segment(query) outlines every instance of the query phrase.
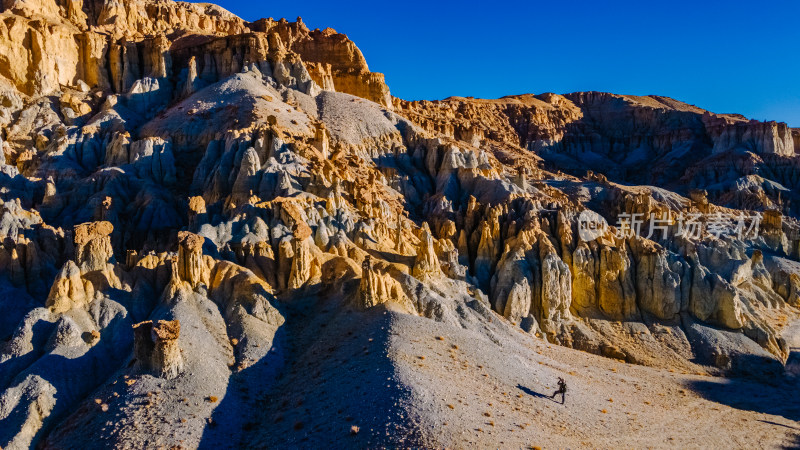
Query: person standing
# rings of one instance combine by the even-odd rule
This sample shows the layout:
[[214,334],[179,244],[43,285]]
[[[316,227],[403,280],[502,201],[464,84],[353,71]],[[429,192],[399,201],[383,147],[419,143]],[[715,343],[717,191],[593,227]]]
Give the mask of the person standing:
[[559,377],[558,386],[558,390],[557,390],[552,394],[550,398],[554,399],[556,395],[561,394],[562,398],[561,399],[561,404],[565,404],[565,396],[567,389],[566,383],[564,379],[561,377]]

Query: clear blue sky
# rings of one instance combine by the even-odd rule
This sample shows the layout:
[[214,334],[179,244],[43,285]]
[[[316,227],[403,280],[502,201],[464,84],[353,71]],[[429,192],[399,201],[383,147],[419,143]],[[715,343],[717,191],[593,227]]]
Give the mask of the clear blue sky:
[[218,0],[214,2],[249,21],[264,17],[295,19],[299,15],[311,29],[330,27],[348,35],[364,53],[371,70],[384,73],[393,95],[406,99],[439,99],[454,95],[493,98],[511,94],[552,92],[561,93],[591,90],[640,95],[653,94],[669,96],[718,113],[740,113],[757,120],[780,120],[800,128],[800,2],[796,1],[637,1],[517,1],[494,0],[453,2],[409,0],[398,2],[376,0],[348,2],[307,0],[280,2]]

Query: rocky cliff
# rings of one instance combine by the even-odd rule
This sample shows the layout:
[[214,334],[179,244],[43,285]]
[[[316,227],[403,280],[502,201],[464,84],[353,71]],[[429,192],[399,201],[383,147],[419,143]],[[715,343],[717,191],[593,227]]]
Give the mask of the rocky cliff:
[[[796,167],[798,151],[797,132],[784,123],[749,120],[739,115],[715,114],[669,98],[654,96],[630,96],[593,92],[562,95],[552,94],[512,96],[496,100],[452,98],[441,101],[409,102],[394,98],[395,107],[418,126],[476,146],[483,142],[521,147],[533,151],[544,158],[548,168],[582,176],[589,170],[602,173],[615,181],[662,186],[686,195],[691,188],[714,188],[713,197],[725,203],[724,195],[745,196],[743,184],[751,184],[753,193],[761,197],[761,209],[778,208],[778,191],[782,191],[783,208],[796,213],[797,170],[789,167]],[[765,173],[771,183],[748,182],[747,177]],[[698,171],[717,171],[715,176],[700,177]],[[747,167],[740,160],[748,158],[754,161]]]
[[[753,374],[768,379],[781,376],[790,354],[789,333],[800,318],[800,146],[797,132],[780,123],[750,121],[740,116],[715,114],[671,99],[595,93],[524,95],[492,100],[465,98],[412,102],[391,97],[382,75],[371,72],[356,44],[331,29],[310,31],[302,21],[264,19],[251,24],[214,5],[150,0],[132,1],[4,1],[0,24],[0,238],[0,369],[0,447],[77,446],[85,429],[103,442],[124,447],[167,442],[174,435],[193,448],[213,426],[216,399],[252,376],[263,395],[305,349],[291,339],[308,334],[317,309],[368,318],[378,307],[462,328],[477,327],[497,342],[505,332],[642,365],[716,374]],[[582,232],[586,215],[607,224],[589,238]],[[118,426],[104,434],[99,413],[112,414]],[[170,392],[169,409],[158,408],[155,391]],[[627,232],[621,217],[638,218],[637,233]],[[135,406],[144,397],[153,410]],[[499,322],[505,331],[488,331]]]

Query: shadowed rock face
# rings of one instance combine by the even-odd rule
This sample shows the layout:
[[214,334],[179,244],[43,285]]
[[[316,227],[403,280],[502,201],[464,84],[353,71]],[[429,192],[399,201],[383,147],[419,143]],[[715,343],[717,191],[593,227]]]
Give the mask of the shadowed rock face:
[[[275,383],[291,384],[283,368],[305,354],[301,343],[322,320],[310,318],[317,309],[343,311],[349,324],[382,308],[450,326],[475,326],[497,343],[511,332],[632,363],[685,370],[774,376],[791,355],[786,332],[800,317],[799,133],[783,124],[712,113],[668,98],[589,93],[528,95],[491,100],[457,98],[412,103],[391,97],[381,74],[371,73],[356,44],[331,29],[310,31],[300,20],[246,22],[211,4],[134,1],[4,1],[0,24],[0,308],[0,430],[0,447],[65,446],[99,434],[108,445],[143,446],[151,434],[180,435],[188,447],[198,446],[216,403],[227,392],[252,409]],[[138,414],[173,414],[184,416],[150,429],[121,425],[105,433],[103,414],[114,414],[120,424],[142,423]],[[581,235],[580,218],[588,209],[610,225],[588,239]],[[712,223],[721,217],[747,217],[744,233],[713,233]],[[178,393],[167,406],[136,407],[139,398],[157,389]],[[641,236],[623,232],[618,216],[642,217]],[[691,215],[701,218],[701,232],[680,235]],[[117,401],[95,403],[92,392],[104,392]],[[245,423],[230,422],[219,429],[239,433]],[[246,396],[238,391],[243,385],[258,391]]]
[[151,321],[142,322],[133,326],[134,332],[134,347],[133,354],[142,369],[153,373],[157,376],[169,379],[174,379],[184,370],[183,359],[178,342],[180,331],[180,324],[179,320],[171,321],[160,320],[156,325]]

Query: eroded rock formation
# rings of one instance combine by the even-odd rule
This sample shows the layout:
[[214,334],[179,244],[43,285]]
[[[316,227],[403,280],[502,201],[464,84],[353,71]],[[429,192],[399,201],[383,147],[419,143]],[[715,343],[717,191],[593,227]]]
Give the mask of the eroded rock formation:
[[[0,446],[48,446],[42,436],[74,437],[90,393],[124,385],[126,400],[156,388],[185,390],[188,401],[209,406],[197,423],[168,425],[202,430],[211,416],[210,396],[223,395],[236,372],[252,371],[265,386],[274,381],[286,358],[285,334],[300,331],[319,309],[366,315],[384,308],[452,324],[500,322],[547,341],[634,363],[722,373],[755,372],[766,378],[781,370],[790,353],[784,334],[800,317],[799,134],[782,124],[714,114],[668,98],[589,93],[528,95],[492,100],[457,98],[412,103],[391,97],[381,74],[371,73],[355,43],[330,29],[310,31],[300,19],[246,22],[213,5],[146,1],[4,1],[0,24],[0,290],[2,355],[0,423],[26,424]],[[580,227],[585,212],[606,225],[587,238]],[[104,403],[120,421],[137,419],[135,410]],[[129,426],[114,441],[128,447],[136,431]],[[75,365],[61,372],[47,368],[65,361]],[[197,432],[187,446],[199,445]]]
[[160,320],[156,323],[146,321],[134,325],[134,348],[133,353],[137,362],[143,370],[151,372],[160,377],[172,379],[180,375],[184,368],[183,359],[178,341],[180,334],[180,324],[179,320],[171,321]]

